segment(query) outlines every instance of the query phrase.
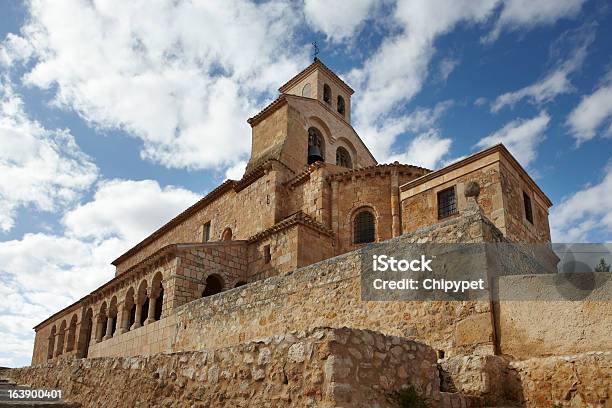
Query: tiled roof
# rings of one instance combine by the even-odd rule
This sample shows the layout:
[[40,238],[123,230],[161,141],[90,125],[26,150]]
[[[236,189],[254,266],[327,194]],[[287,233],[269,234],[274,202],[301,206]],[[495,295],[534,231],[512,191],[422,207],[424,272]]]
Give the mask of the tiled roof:
[[333,236],[333,232],[323,225],[308,215],[300,211],[299,211],[282,220],[271,227],[253,236],[247,240],[248,243],[252,243],[285,229],[297,224],[306,225],[318,231],[319,232],[329,236]]
[[281,94],[281,95],[264,108],[258,113],[254,116],[248,119],[247,121],[252,127],[256,124],[264,117],[270,112],[281,106],[286,103],[285,94]]
[[227,180],[213,190],[204,197],[169,221],[157,230],[130,249],[112,262],[111,264],[116,266],[123,261],[154,240],[170,229],[178,224],[187,217],[193,214],[206,205],[234,187],[238,182],[234,180]]
[[387,164],[379,164],[360,168],[352,169],[348,169],[345,171],[327,176],[327,180],[329,181],[346,179],[354,176],[358,176],[380,172],[389,172],[395,169],[411,170],[415,170],[420,171],[424,173],[430,173],[432,170],[421,167],[407,164],[401,164],[398,162]]

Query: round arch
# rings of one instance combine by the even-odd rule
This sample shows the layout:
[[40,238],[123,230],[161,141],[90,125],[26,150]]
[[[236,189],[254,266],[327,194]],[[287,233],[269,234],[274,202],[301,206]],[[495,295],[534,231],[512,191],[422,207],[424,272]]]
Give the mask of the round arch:
[[204,289],[202,293],[202,297],[212,296],[213,295],[222,292],[224,287],[224,283],[222,277],[216,274],[212,274],[207,277],[205,281],[205,285]]
[[[375,242],[379,241],[379,226],[378,228],[379,220],[379,215],[374,205],[368,204],[362,204],[353,208],[350,212],[346,223],[350,226],[351,235],[350,236],[351,241],[351,245],[361,245],[366,243]],[[364,240],[356,239],[357,232],[356,227],[357,227],[355,222],[358,216],[362,213],[367,213],[371,214],[371,219],[362,221],[372,221],[373,232],[368,236],[373,240]],[[364,242],[357,242],[362,241]]]
[[352,158],[348,150],[342,146],[338,146],[336,150],[336,157],[335,164],[339,166],[351,169],[353,168],[352,159]]
[[233,233],[231,228],[230,227],[226,227],[223,231],[221,237],[221,241],[228,241],[232,240],[233,236]]

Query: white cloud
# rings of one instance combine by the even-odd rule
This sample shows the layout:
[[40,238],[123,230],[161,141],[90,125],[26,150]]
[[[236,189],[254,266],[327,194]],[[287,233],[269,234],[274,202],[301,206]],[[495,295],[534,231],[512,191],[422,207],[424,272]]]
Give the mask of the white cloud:
[[474,101],[474,105],[478,107],[479,107],[483,106],[487,104],[488,100],[486,97],[479,97]]
[[112,180],[100,183],[93,200],[66,213],[63,219],[66,230],[64,235],[38,233],[25,235],[22,239],[0,242],[0,295],[4,300],[0,305],[0,336],[4,341],[0,358],[12,365],[27,363],[31,356],[33,341],[33,326],[107,281],[114,275],[114,267],[110,266],[111,261],[198,199],[198,195],[186,190],[174,187],[161,188],[155,181]]
[[[487,23],[504,4],[490,39],[495,39],[502,29],[529,28],[544,24],[550,24],[561,18],[572,16],[579,12],[583,0],[570,0],[560,4],[554,0],[461,0],[457,1],[441,0],[422,1],[418,0],[397,1],[394,13],[383,24],[393,27],[396,34],[386,37],[376,52],[371,55],[361,68],[353,69],[347,76],[356,91],[353,104],[353,116],[356,130],[367,139],[377,141],[379,135],[384,135],[384,141],[376,149],[379,158],[388,156],[394,141],[406,129],[400,126],[402,107],[420,92],[425,81],[430,72],[430,62],[436,51],[435,43],[438,37],[452,31],[458,25],[474,25]],[[553,77],[547,85],[552,89],[563,89],[565,85],[558,77]],[[451,65],[446,64],[439,73],[450,72]]]
[[106,239],[112,237],[117,237],[128,242],[136,243],[143,239],[157,228],[197,201],[200,196],[188,190],[170,186],[162,189],[156,181],[148,180],[139,181],[125,180],[109,180],[99,184],[93,200],[70,211],[63,218],[63,222],[67,229],[67,235],[82,238]]
[[552,100],[557,96],[561,94],[572,92],[574,89],[568,77],[581,67],[586,56],[588,48],[595,39],[594,31],[592,26],[586,26],[561,37],[559,42],[567,42],[568,40],[574,43],[568,50],[569,57],[565,60],[558,63],[559,67],[551,71],[541,80],[533,84],[516,91],[506,93],[499,96],[491,103],[491,112],[497,112],[506,106],[513,107],[516,103],[525,98],[534,104],[540,104],[548,102]]
[[445,58],[440,62],[439,69],[439,77],[442,82],[446,82],[449,76],[460,63],[459,59],[451,58]]
[[537,157],[537,148],[540,143],[545,137],[544,133],[547,128],[550,121],[550,116],[543,110],[539,115],[531,119],[517,119],[510,122],[500,129],[488,136],[480,140],[476,145],[477,147],[484,148],[503,143],[521,164],[526,167]]
[[27,59],[31,56],[32,48],[28,41],[23,38],[12,33],[8,33],[3,41],[0,45],[0,66],[9,67],[17,61]]
[[381,162],[387,162],[391,161],[392,151],[392,146],[396,139],[397,135],[405,132],[418,133],[424,132],[435,127],[439,119],[446,110],[453,104],[452,101],[446,101],[437,104],[434,108],[418,108],[407,115],[389,118],[380,125],[374,125],[370,127],[362,126],[360,130],[360,134],[375,157]]
[[559,19],[573,17],[579,13],[585,0],[565,0],[561,1],[555,0],[504,0],[503,4],[503,8],[497,21],[493,29],[483,40],[488,42],[496,40],[499,36],[502,30],[508,30],[529,29],[539,25],[551,24]]
[[246,169],[247,163],[246,161],[240,161],[233,166],[227,169],[225,174],[225,178],[235,180],[240,180],[244,174]]
[[7,231],[13,229],[17,208],[31,205],[42,211],[56,211],[76,201],[81,195],[97,178],[97,168],[76,144],[73,136],[65,129],[48,129],[28,117],[24,110],[23,101],[14,93],[9,84],[0,79],[0,153],[0,230]]
[[[22,36],[32,49],[32,67],[25,76],[26,83],[54,92],[56,104],[67,109],[73,109],[94,125],[103,128],[122,129],[143,141],[142,157],[168,167],[198,169],[232,165],[248,154],[250,145],[250,128],[245,122],[279,86],[279,78],[289,78],[306,64],[306,49],[296,49],[293,31],[301,14],[290,4],[274,1],[256,4],[241,0],[218,2],[127,2],[116,0],[103,2],[70,1],[58,3],[34,1],[28,3],[30,14],[27,25],[22,28]],[[66,16],[70,16],[71,24],[66,24]]]
[[330,7],[330,2],[325,0],[304,0],[304,13],[308,22],[315,31],[320,31],[326,34],[327,38],[333,42],[340,42],[351,37],[358,32],[369,15],[372,8],[375,4],[375,0],[358,0],[334,2],[333,7]]
[[405,152],[400,154],[394,155],[389,158],[389,161],[397,161],[423,167],[430,169],[435,169],[450,150],[452,143],[451,138],[444,138],[440,136],[439,131],[435,129],[430,130],[420,134],[413,138],[407,147]]
[[612,136],[612,72],[609,72],[604,83],[591,94],[583,97],[580,103],[572,111],[569,115],[566,122],[570,129],[578,145],[595,137],[599,129],[604,126],[609,126],[606,130],[600,130],[605,136]]
[[435,51],[434,42],[437,37],[451,30],[460,22],[481,22],[486,20],[494,9],[496,0],[482,0],[478,1],[468,0],[450,3],[443,0],[425,1],[404,1],[398,3],[393,19],[401,30],[398,35],[386,38],[378,50],[365,63],[362,69],[353,70],[348,77],[357,88],[355,110],[355,116],[359,125],[370,125],[389,114],[399,103],[408,101],[419,92],[428,73],[428,65]]
[[599,184],[588,186],[565,199],[560,203],[552,208],[550,215],[551,225],[551,233],[553,242],[587,242],[592,239],[591,233],[598,231],[604,234],[604,241],[612,240],[612,201],[609,194],[612,190],[612,165],[609,164],[604,170],[604,177]]

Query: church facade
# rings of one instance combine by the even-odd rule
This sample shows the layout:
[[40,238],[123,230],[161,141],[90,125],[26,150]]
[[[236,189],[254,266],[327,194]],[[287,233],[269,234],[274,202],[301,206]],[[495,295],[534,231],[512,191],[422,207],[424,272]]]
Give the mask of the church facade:
[[[115,277],[83,298],[46,319],[35,327],[36,335],[32,363],[36,364],[60,358],[79,358],[105,355],[105,344],[137,332],[143,333],[187,303],[277,275],[286,273],[355,250],[372,242],[380,242],[438,224],[458,216],[468,208],[465,190],[469,183],[476,182],[480,188],[477,201],[483,213],[510,241],[550,243],[548,209],[553,204],[503,145],[494,146],[435,171],[408,164],[379,164],[351,125],[351,87],[316,58],[313,63],[281,87],[279,97],[248,121],[252,128],[251,158],[241,180],[228,180],[111,263],[116,267]],[[139,354],[150,354],[162,351],[143,345]]]

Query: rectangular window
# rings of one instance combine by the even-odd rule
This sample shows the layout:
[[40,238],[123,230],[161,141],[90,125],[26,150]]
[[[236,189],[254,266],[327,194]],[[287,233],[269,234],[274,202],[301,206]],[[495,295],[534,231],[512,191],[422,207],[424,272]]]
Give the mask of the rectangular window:
[[210,239],[210,221],[203,225],[202,234],[202,242],[208,242]]
[[266,245],[263,247],[264,263],[266,264],[270,263],[271,259],[271,254],[270,245]]
[[437,193],[438,209],[438,219],[443,219],[448,217],[457,213],[457,209],[456,200],[455,190],[454,186],[443,190]]
[[531,201],[530,197],[523,191],[523,199],[524,203],[525,217],[529,222],[533,224],[533,217]]

